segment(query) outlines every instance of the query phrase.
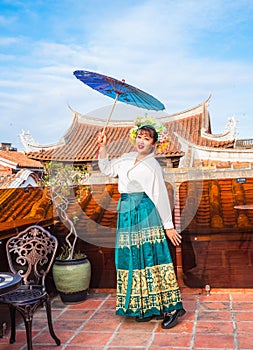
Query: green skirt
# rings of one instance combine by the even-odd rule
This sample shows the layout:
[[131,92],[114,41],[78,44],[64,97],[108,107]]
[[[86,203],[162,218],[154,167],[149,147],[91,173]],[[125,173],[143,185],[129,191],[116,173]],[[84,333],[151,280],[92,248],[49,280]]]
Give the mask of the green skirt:
[[116,314],[123,316],[139,316],[146,317],[172,311],[176,309],[182,309],[182,304],[181,295],[177,281],[166,237],[159,214],[154,204],[144,192],[137,192],[139,193],[122,194],[118,204],[117,237],[116,235],[115,259],[117,278]]

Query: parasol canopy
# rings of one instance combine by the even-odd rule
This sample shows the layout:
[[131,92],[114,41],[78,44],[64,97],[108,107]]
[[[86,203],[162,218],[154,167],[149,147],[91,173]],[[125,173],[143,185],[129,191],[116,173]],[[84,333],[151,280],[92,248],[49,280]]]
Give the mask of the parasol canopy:
[[121,81],[105,75],[84,70],[78,70],[73,73],[79,80],[93,89],[101,93],[114,99],[115,104],[117,100],[137,107],[156,111],[165,109],[164,105],[161,102],[151,95],[133,86],[128,84],[123,80]]

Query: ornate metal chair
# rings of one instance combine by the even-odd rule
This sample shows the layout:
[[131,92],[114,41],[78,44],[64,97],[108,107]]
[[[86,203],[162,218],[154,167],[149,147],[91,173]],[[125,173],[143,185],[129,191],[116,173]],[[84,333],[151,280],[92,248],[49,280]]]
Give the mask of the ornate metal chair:
[[57,345],[60,345],[60,341],[55,334],[52,323],[51,306],[50,297],[46,290],[45,279],[52,265],[56,252],[58,244],[57,239],[46,230],[40,226],[34,225],[21,232],[16,236],[9,239],[6,244],[6,249],[9,266],[11,271],[16,274],[17,273],[22,276],[22,284],[19,288],[0,297],[0,303],[9,304],[11,323],[11,329],[10,344],[15,343],[16,333],[16,309],[22,315],[25,324],[27,341],[27,349],[32,350],[32,322],[34,313],[40,306],[45,305],[46,309],[48,325],[50,334],[55,341]]

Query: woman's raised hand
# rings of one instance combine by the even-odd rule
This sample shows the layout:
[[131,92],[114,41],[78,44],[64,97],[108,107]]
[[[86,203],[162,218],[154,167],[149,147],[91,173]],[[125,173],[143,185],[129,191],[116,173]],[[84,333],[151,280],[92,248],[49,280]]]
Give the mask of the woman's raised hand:
[[106,135],[104,131],[100,132],[99,131],[98,138],[98,144],[101,146],[106,146],[106,144],[107,140]]

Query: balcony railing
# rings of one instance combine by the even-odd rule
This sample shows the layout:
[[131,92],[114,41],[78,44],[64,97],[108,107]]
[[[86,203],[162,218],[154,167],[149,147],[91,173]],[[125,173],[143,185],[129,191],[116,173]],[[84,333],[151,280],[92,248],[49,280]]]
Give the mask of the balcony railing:
[[240,140],[236,140],[235,144],[235,148],[253,148],[253,139],[238,139]]

